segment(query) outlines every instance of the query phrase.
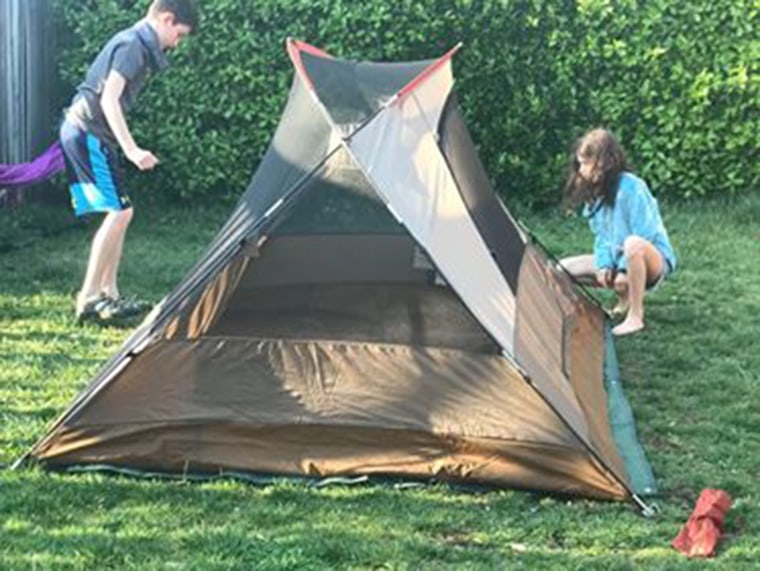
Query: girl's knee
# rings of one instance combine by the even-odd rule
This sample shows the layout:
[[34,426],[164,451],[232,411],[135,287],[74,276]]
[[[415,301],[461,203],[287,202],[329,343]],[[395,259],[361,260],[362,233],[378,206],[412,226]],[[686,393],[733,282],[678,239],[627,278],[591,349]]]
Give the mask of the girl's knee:
[[626,258],[630,259],[634,257],[644,255],[646,249],[649,244],[649,242],[645,239],[635,235],[631,235],[624,240],[623,247],[623,252]]

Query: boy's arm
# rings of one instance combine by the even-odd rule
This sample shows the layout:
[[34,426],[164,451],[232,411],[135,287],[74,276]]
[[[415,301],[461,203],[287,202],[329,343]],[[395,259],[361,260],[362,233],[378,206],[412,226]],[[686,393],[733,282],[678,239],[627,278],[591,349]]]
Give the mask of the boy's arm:
[[152,153],[137,146],[130,132],[119,102],[127,81],[118,71],[112,70],[106,79],[100,101],[101,107],[109,126],[126,157],[141,170],[148,170],[154,168],[159,161]]

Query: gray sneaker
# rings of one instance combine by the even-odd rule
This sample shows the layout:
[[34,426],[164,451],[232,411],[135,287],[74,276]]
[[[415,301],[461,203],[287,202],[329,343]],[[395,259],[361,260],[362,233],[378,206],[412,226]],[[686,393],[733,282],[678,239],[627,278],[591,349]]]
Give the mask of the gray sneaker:
[[100,319],[100,311],[104,309],[110,300],[106,297],[100,297],[84,304],[82,308],[76,312],[75,317],[76,324],[82,324],[88,321],[92,321]]
[[121,297],[117,299],[106,298],[104,303],[98,306],[97,310],[99,318],[104,321],[116,319],[124,319],[138,315],[149,309],[151,304],[133,297],[127,298]]

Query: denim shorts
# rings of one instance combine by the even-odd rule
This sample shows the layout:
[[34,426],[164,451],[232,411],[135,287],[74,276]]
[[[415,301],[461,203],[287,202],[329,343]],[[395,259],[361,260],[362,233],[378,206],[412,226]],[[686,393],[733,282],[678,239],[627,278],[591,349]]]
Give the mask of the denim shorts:
[[646,291],[653,292],[660,287],[660,286],[667,278],[673,271],[669,261],[667,259],[658,248],[663,264],[663,270],[657,278],[651,282],[646,284]]

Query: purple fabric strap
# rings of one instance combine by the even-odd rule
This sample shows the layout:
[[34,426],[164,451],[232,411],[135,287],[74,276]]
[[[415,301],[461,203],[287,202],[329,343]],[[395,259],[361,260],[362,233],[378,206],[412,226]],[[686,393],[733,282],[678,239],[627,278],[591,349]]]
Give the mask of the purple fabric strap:
[[52,145],[41,155],[29,163],[9,164],[0,164],[0,187],[20,187],[36,183],[49,178],[60,171],[64,170],[65,164],[63,153],[58,141]]

